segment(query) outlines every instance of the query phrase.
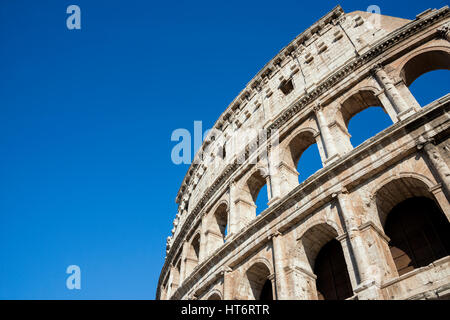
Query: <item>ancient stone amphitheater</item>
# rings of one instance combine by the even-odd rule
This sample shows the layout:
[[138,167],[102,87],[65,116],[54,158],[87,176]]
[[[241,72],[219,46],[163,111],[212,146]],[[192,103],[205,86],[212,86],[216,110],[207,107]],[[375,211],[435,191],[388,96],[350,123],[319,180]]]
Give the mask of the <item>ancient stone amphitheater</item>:
[[[409,89],[410,84],[424,73],[438,69],[450,69],[449,7],[426,11],[409,20],[363,12],[344,13],[339,5],[297,37],[274,57],[249,83],[222,114],[205,140],[183,181],[176,199],[179,206],[171,236],[167,240],[167,253],[158,284],[156,299],[444,299],[450,297],[450,216],[449,123],[450,93],[426,106],[420,106]],[[351,145],[348,123],[354,115],[372,106],[381,107],[392,122],[390,126],[355,148]],[[323,167],[300,184],[297,165],[302,153],[310,146],[319,150]],[[267,185],[268,208],[257,215],[255,201],[261,188]],[[259,133],[251,136],[249,129]]]

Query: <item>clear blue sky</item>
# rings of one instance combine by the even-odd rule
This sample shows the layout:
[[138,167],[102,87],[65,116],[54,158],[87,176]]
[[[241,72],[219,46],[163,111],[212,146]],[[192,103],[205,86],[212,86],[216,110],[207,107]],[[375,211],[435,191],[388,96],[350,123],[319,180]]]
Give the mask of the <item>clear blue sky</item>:
[[[262,66],[297,35],[338,4],[327,1],[172,1],[137,1],[58,0],[46,1],[1,0],[0,8],[0,299],[153,299],[165,254],[165,241],[170,232],[177,207],[174,201],[177,191],[187,169],[186,165],[173,165],[169,155],[175,143],[170,141],[171,132],[177,128],[193,129],[193,120],[202,120],[204,129],[210,128],[225,108]],[[383,14],[411,18],[429,7],[442,8],[446,1],[341,1],[344,11],[364,10],[371,4],[379,5]],[[449,74],[439,71],[422,76],[411,88],[424,104],[448,92]],[[351,131],[358,140],[389,124],[376,109],[361,114]],[[71,4],[80,5],[82,14],[82,30],[70,32],[66,27],[66,7]],[[79,265],[82,273],[82,289],[69,291],[65,286],[67,265]],[[319,168],[312,153],[301,160],[306,176]]]

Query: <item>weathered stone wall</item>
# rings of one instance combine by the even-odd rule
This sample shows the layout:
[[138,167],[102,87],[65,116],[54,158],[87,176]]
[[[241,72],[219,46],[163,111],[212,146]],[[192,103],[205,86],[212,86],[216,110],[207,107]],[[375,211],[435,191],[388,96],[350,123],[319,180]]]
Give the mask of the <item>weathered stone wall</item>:
[[[419,105],[407,87],[421,74],[435,69],[450,68],[450,48],[448,30],[450,15],[449,7],[425,12],[412,21],[362,12],[345,13],[338,6],[287,46],[259,72],[216,122],[214,138],[208,136],[197,156],[205,156],[190,167],[177,196],[179,208],[167,246],[167,255],[158,286],[157,299],[256,299],[266,279],[271,281],[274,299],[318,299],[314,264],[318,253],[327,242],[336,238],[341,245],[353,293],[352,299],[386,299],[441,298],[447,294],[449,283],[448,257],[435,261],[430,265],[399,276],[389,248],[389,238],[383,230],[387,215],[396,204],[411,197],[426,197],[435,201],[444,215],[450,220],[449,194],[450,184],[448,131],[449,125],[450,94],[426,106]],[[392,121],[392,125],[356,148],[351,144],[348,123],[353,116],[371,106],[381,107]],[[299,185],[297,163],[303,151],[310,146],[317,147],[324,167]],[[278,137],[278,141],[249,139],[238,151],[247,150],[245,159],[233,151],[233,138],[244,134],[250,127]],[[267,185],[269,207],[257,217],[254,200],[262,185]],[[225,146],[225,156],[219,151]]]

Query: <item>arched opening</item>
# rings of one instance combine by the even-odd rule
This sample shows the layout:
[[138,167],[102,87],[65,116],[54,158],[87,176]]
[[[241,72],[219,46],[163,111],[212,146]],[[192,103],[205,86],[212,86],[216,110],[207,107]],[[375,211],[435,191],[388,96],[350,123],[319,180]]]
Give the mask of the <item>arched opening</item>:
[[314,272],[317,276],[316,285],[319,300],[343,300],[351,297],[353,293],[344,256],[341,245],[337,240],[333,239],[323,246],[317,256],[315,263]]
[[388,215],[395,206],[405,200],[416,197],[425,197],[434,200],[433,196],[429,190],[428,186],[422,181],[413,177],[403,177],[389,181],[376,192],[376,204],[381,226],[384,228],[386,221]]
[[248,269],[246,273],[246,277],[248,281],[249,290],[248,295],[250,299],[259,300],[273,300],[272,291],[273,293],[272,283],[269,278],[270,274],[270,271],[264,263],[258,262]]
[[198,233],[195,238],[193,240],[191,244],[191,249],[192,247],[191,254],[191,258],[195,259],[198,262],[200,254],[200,236]]
[[227,233],[228,215],[228,207],[226,203],[221,203],[214,212],[213,212],[204,220],[207,225],[207,229],[205,235],[205,249],[207,253],[206,256],[210,255],[224,244]]
[[287,163],[297,170],[298,174],[298,182],[300,183],[306,180],[310,176],[320,169],[322,168],[322,164],[319,152],[317,146],[315,137],[312,131],[303,131],[296,136],[290,141],[289,146],[291,157]]
[[223,204],[218,207],[214,216],[215,220],[216,231],[221,235],[223,242],[225,241],[225,238],[227,234],[227,224],[228,220],[227,205]]
[[406,86],[409,87],[411,93],[420,105],[423,106],[449,93],[448,84],[450,80],[450,53],[442,50],[431,50],[429,51],[423,52],[411,58],[403,67],[400,74]]
[[386,221],[385,230],[386,235],[390,238],[389,247],[399,275],[404,274],[416,268],[422,267],[450,254],[450,225],[444,214],[432,199],[424,197],[414,197],[403,201],[396,205],[389,213]]
[[[301,238],[301,247],[299,252],[304,252],[305,257],[299,257],[299,261],[306,259],[310,264],[302,266],[314,273],[317,277],[315,283],[317,294],[317,298],[321,300],[328,300],[345,299],[351,297],[353,294],[352,288],[341,244],[336,240],[337,234],[336,230],[328,224],[324,223],[320,223],[309,229]],[[312,296],[307,299],[313,299],[316,297]]]
[[341,105],[341,120],[347,132],[342,132],[342,137],[349,136],[350,138],[350,142],[346,139],[342,139],[344,143],[346,142],[350,144],[346,146],[348,150],[359,145],[391,125],[392,121],[389,116],[385,111],[379,99],[375,96],[373,92],[368,90],[362,90],[347,98]]
[[185,278],[190,275],[199,262],[200,252],[200,234],[196,234],[192,240],[189,246],[189,248],[185,262]]
[[250,197],[248,200],[255,205],[254,212],[255,212],[255,216],[259,214],[263,211],[268,207],[268,193],[265,176],[262,175],[265,173],[260,170],[256,170],[250,177],[247,181],[246,185],[247,187],[247,191]]
[[450,82],[450,71],[446,70],[436,70],[424,74],[418,78],[411,84],[409,88],[412,94],[421,106],[425,106],[430,103],[444,96],[449,93],[449,89],[448,85]]
[[382,108],[378,107],[370,107],[357,114],[349,121],[348,130],[352,134],[350,139],[352,146],[357,147],[365,141],[374,136],[388,127],[392,124],[391,120],[386,114]]
[[402,177],[388,182],[379,189],[376,194],[376,204],[381,224],[387,236],[391,239],[389,245],[393,261],[400,275],[430,263],[449,254],[449,241],[450,228],[448,220],[428,187],[424,182],[414,177]]
[[209,296],[207,300],[222,300],[219,294],[217,293],[213,293],[213,294]]
[[261,291],[261,293],[259,299],[260,300],[265,301],[269,301],[273,300],[272,282],[268,279],[269,280],[266,280]]
[[265,184],[260,190],[255,201],[256,209],[256,214],[257,216],[262,212],[268,207],[268,201],[267,184]]

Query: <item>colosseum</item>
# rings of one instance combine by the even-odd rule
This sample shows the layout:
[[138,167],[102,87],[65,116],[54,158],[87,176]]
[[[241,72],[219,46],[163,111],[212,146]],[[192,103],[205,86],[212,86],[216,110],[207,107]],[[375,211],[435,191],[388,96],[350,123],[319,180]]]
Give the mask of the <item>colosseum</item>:
[[[422,74],[439,69],[450,70],[450,7],[426,10],[410,20],[360,11],[346,13],[337,6],[296,38],[267,63],[223,112],[203,142],[181,185],[176,198],[178,209],[171,235],[167,240],[166,257],[158,283],[156,299],[249,300],[327,300],[450,299],[450,169],[449,121],[450,93],[422,107],[408,88]],[[381,107],[392,124],[355,148],[351,145],[348,124],[352,117],[370,107]],[[311,146],[318,149],[322,162],[321,169],[299,184],[298,162],[304,151]],[[268,207],[257,215],[255,202],[259,192],[266,185]]]

